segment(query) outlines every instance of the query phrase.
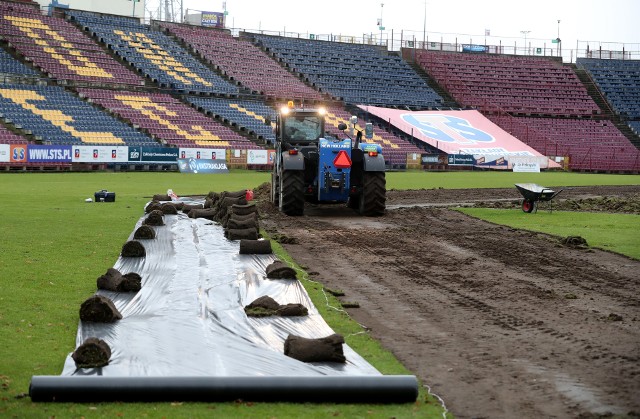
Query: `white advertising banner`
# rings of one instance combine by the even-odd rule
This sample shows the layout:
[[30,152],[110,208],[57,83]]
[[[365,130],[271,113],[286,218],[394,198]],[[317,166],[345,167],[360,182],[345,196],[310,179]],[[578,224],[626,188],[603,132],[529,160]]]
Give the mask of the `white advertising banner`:
[[72,148],[72,162],[87,163],[128,163],[128,146],[78,146],[74,145]]
[[226,154],[224,149],[197,148],[180,148],[178,156],[179,159],[196,159],[219,160],[226,161]]
[[541,166],[541,159],[543,159],[545,164],[548,160],[544,157],[541,158],[537,157],[529,157],[513,156],[509,156],[509,162],[512,167],[513,172],[532,172],[539,173]]
[[9,162],[10,160],[10,148],[11,148],[9,144],[0,144],[0,162]]
[[268,150],[260,150],[250,149],[247,153],[247,164],[265,165],[269,163],[269,155]]

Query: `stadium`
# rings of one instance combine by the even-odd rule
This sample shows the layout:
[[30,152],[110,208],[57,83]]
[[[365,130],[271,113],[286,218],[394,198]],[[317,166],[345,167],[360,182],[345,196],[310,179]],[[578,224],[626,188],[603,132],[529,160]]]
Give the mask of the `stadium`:
[[[172,417],[230,416],[317,417],[633,417],[639,415],[638,238],[640,150],[640,52],[581,45],[569,62],[557,46],[538,48],[427,40],[402,33],[380,38],[226,29],[223,12],[180,13],[184,19],[142,19],[130,10],[137,2],[73,8],[55,1],[11,0],[0,2],[0,167],[5,218],[2,277],[11,282],[0,310],[2,342],[14,342],[0,355],[1,415],[110,417],[118,415]],[[284,182],[279,182],[280,212],[269,180],[279,153],[281,105],[301,110],[324,109],[324,138],[358,137],[369,156],[383,155],[387,202],[379,217],[361,217],[348,206],[305,202],[303,217],[291,217],[282,208]],[[252,238],[272,239],[274,256],[241,257],[226,222],[234,215],[209,212],[201,218],[167,212],[143,263],[126,261],[119,249],[146,221],[154,201],[207,206],[206,199],[258,210]],[[122,271],[150,273],[137,297],[121,296],[120,288],[104,292],[122,312],[122,330],[77,323],[78,306],[96,290],[92,281],[113,266]],[[294,330],[307,337],[344,335],[345,366],[304,364],[273,353]],[[306,319],[247,319],[246,304],[266,293],[309,307]],[[108,367],[79,368],[68,354],[90,335],[99,335],[112,345]],[[275,285],[260,272],[279,258],[295,270],[300,287]],[[89,390],[68,383],[85,375],[117,379],[111,382],[132,393],[130,399],[103,384]],[[537,182],[556,190],[548,203],[533,201],[513,186]],[[182,174],[198,161],[230,174]],[[52,392],[51,400],[69,403],[39,403],[39,385]],[[113,203],[98,203],[103,187],[114,190]],[[124,377],[155,379],[133,388]],[[163,318],[167,306],[181,309]],[[195,290],[187,278],[200,278]]]

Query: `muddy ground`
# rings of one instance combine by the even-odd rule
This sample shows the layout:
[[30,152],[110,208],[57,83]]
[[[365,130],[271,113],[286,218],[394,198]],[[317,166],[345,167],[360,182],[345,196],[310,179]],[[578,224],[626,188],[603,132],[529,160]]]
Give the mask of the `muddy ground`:
[[[443,399],[447,407],[457,418],[575,418],[606,417],[612,414],[640,417],[640,261],[604,251],[567,247],[551,236],[494,225],[446,208],[451,205],[518,207],[521,197],[515,189],[387,191],[387,214],[378,218],[361,217],[341,206],[306,206],[304,217],[288,217],[274,211],[270,204],[262,203],[262,224],[267,231],[296,238],[298,243],[283,245],[293,258],[328,288],[344,290],[343,301],[358,302],[360,307],[347,309],[349,314],[362,325],[424,383]],[[565,208],[638,213],[637,206],[640,199],[640,186],[567,188],[554,201]]]

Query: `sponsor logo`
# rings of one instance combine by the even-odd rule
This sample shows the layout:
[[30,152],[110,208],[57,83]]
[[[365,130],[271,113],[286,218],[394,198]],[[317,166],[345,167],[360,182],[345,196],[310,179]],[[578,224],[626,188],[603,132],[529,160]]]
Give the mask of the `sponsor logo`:
[[436,141],[447,143],[452,143],[470,145],[491,143],[496,139],[489,133],[472,126],[471,122],[466,119],[449,115],[437,114],[403,114],[401,117],[403,121],[418,129],[422,134]]
[[12,152],[11,159],[14,161],[25,161],[26,159],[26,152],[25,148],[21,147],[15,147]]
[[116,159],[117,157],[117,151],[116,149],[112,149],[112,154],[111,152],[112,158],[112,159]]
[[29,147],[28,150],[29,161],[70,161],[72,157],[70,148],[65,148]]
[[99,153],[97,149],[93,149],[93,158],[96,159],[99,157]]

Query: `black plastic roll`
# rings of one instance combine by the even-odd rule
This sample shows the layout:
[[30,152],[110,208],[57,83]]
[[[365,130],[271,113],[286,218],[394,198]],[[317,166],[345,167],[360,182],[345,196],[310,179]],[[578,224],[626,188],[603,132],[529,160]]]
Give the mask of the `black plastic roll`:
[[33,402],[103,402],[112,401],[133,402],[188,401],[217,402],[238,400],[272,402],[278,401],[293,402],[364,403],[414,403],[418,395],[418,383],[415,376],[405,375],[395,376],[342,376],[250,377],[116,377],[94,376],[33,376],[30,385],[29,394]]

